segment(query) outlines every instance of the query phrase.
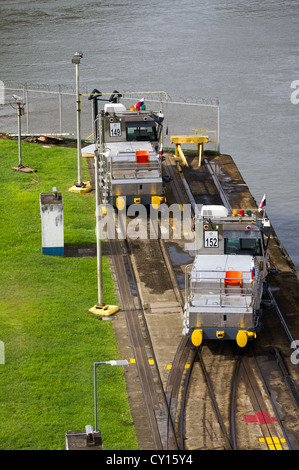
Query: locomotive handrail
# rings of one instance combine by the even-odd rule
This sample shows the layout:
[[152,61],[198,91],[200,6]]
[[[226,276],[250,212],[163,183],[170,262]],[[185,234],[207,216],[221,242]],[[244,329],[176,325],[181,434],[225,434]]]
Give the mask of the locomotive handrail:
[[126,179],[143,178],[145,173],[149,173],[151,177],[150,172],[158,171],[157,177],[161,175],[161,164],[157,161],[152,161],[150,160],[146,163],[136,163],[135,161],[129,162],[112,162],[112,179],[120,179],[119,175],[115,176],[117,172],[123,172],[123,178]]
[[242,287],[238,286],[226,286],[224,278],[211,278],[207,278],[201,279],[197,278],[195,282],[191,281],[188,294],[188,298],[190,305],[201,307],[210,307],[215,306],[235,308],[244,307],[248,307],[252,305],[256,288],[256,280],[245,280]]

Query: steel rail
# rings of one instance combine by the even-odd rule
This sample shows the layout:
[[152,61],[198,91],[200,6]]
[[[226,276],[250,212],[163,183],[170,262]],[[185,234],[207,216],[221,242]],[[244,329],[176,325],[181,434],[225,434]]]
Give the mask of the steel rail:
[[187,372],[185,380],[183,385],[182,404],[180,413],[179,424],[179,432],[180,446],[180,450],[185,450],[185,421],[186,409],[188,394],[189,387],[190,383],[190,379],[192,374],[193,367],[197,356],[197,352],[196,348],[194,348],[190,366]]
[[211,175],[215,185],[219,192],[221,198],[224,205],[228,210],[232,210],[232,207],[219,180],[219,179],[216,174],[216,173],[212,167],[211,163],[206,159],[204,159],[204,161]]
[[232,446],[233,450],[238,450],[237,442],[236,419],[236,413],[237,395],[240,378],[241,368],[241,354],[236,359],[232,380],[231,392],[230,405],[230,433],[232,442]]
[[175,196],[177,203],[185,204],[190,203],[190,201],[188,197],[184,191],[182,190],[181,185],[182,179],[177,176],[175,169],[176,168],[177,169],[176,163],[174,169],[174,167],[171,163],[170,157],[166,154],[165,159],[167,172],[168,174],[171,178],[170,184],[172,189],[173,195]]
[[198,352],[197,350],[199,360],[208,388],[209,392],[217,419],[221,429],[228,448],[229,450],[233,450],[233,445],[232,445],[224,424],[218,404],[216,398],[211,380],[208,372],[205,366],[202,356],[201,352],[198,348]]
[[[259,375],[260,379],[262,382],[264,389],[266,392],[267,396],[270,401],[276,417],[287,443],[290,450],[292,450],[292,445],[288,437],[288,435],[286,431],[280,418],[280,415],[278,409],[267,384],[265,378],[259,365],[255,354],[252,345],[250,345],[249,348],[251,352],[253,360]],[[251,368],[251,372],[252,374],[252,370]]]
[[[175,430],[177,429],[176,423],[177,419],[178,409],[181,408],[180,413],[182,412],[182,408],[184,405],[180,403],[180,391],[184,383],[183,381],[183,377],[185,370],[185,366],[189,357],[190,353],[190,347],[189,340],[187,336],[183,336],[177,349],[172,366],[171,370],[169,374],[168,379],[165,390],[168,403],[169,415],[171,417],[172,423],[171,423]],[[181,449],[182,438],[179,444],[178,432],[175,432],[175,444],[177,449]],[[168,435],[168,449],[172,450],[173,442],[169,432]]]
[[[165,423],[168,422],[168,428],[167,432],[174,443],[174,448],[178,449],[176,440],[174,427],[170,413],[168,403],[161,378],[150,335],[136,279],[135,268],[131,262],[129,253],[133,253],[133,248],[128,239],[125,239],[122,245],[124,253],[120,256],[119,247],[118,252],[113,244],[118,243],[114,240],[109,241],[112,253],[116,253],[116,259],[113,260],[120,290],[120,293],[126,316],[127,324],[137,366],[139,376],[144,397],[148,412],[149,418],[154,440],[156,443],[156,448],[161,449],[167,448],[167,440],[165,437]],[[173,284],[173,288],[179,291],[173,272],[171,272],[171,263],[168,257],[166,247],[160,244],[161,252],[161,255],[165,263]],[[147,342],[147,348],[149,355],[154,360],[154,367],[150,368],[148,361],[148,356],[141,352],[146,350],[145,341]],[[135,301],[128,282],[128,275],[134,285],[134,290],[137,301]],[[120,266],[121,260],[128,266],[125,274],[123,271],[124,266]],[[176,293],[179,303],[181,306],[181,297]],[[158,239],[160,243],[160,231],[158,225]],[[149,392],[151,395],[151,400],[147,400]],[[126,309],[126,304],[130,305],[128,311]],[[142,333],[140,322],[141,321],[144,334]],[[144,370],[148,370],[145,378],[144,374]],[[155,372],[155,380],[152,373]],[[124,283],[124,287],[122,289],[122,283]]]
[[294,349],[298,351],[298,348],[295,341],[294,340],[285,320],[281,311],[278,306],[271,289],[269,285],[267,288],[267,292],[270,298],[271,302],[277,314],[285,332],[292,346],[293,345],[294,345]]
[[[140,307],[139,311],[142,318],[142,325],[144,329],[148,346],[149,351],[154,363],[153,369],[156,373],[156,381],[158,385],[155,386],[157,401],[156,418],[159,422],[159,418],[163,421],[168,421],[169,425],[169,433],[175,436],[174,428],[171,417],[169,411],[168,403],[164,389],[158,366],[158,363],[156,359],[153,345],[151,339],[150,331],[149,331],[144,311],[142,307],[142,303],[137,284],[134,271],[132,264],[129,259],[129,267],[131,275],[134,279],[135,289],[136,290]],[[164,430],[158,423],[162,445],[163,449],[167,447],[167,441]],[[130,252],[131,252],[130,242],[126,239],[126,244]],[[157,389],[159,385],[159,394]]]
[[283,378],[287,384],[290,392],[292,395],[298,409],[299,409],[299,392],[294,380],[288,371],[279,349],[275,347],[271,347],[270,351],[274,356],[278,365],[280,371]]
[[156,449],[161,450],[163,447],[156,416],[155,410],[159,410],[159,404],[156,393],[156,387],[154,382],[147,355],[142,331],[140,326],[137,309],[142,309],[141,305],[136,306],[128,280],[123,258],[124,256],[120,245],[120,241],[114,240],[109,240],[110,248],[119,288],[120,295],[122,302],[127,324],[128,330],[132,345],[138,373],[141,385],[153,438],[153,442]]
[[[147,354],[144,337],[141,328],[138,312],[143,312],[141,300],[139,295],[137,295],[137,300],[135,300],[129,281],[128,275],[130,275],[134,284],[134,291],[138,293],[137,285],[125,243],[121,240],[115,239],[108,237],[108,241],[112,260],[119,289],[119,293],[125,315],[127,325],[139,378],[149,420],[149,424],[151,429],[154,447],[158,450],[163,450],[163,445],[157,419],[159,412],[162,412],[156,391],[156,387],[149,363],[149,359]],[[94,168],[89,168],[91,175],[94,173]],[[153,356],[153,348],[150,355]],[[126,262],[128,269],[126,269],[125,262]],[[148,330],[147,335],[149,339]],[[143,319],[145,318],[143,313]],[[162,383],[160,378],[160,384]]]

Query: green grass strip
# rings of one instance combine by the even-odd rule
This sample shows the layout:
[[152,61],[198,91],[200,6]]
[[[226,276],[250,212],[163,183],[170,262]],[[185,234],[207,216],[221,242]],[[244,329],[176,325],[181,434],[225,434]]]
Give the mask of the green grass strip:
[[[18,146],[16,141],[0,139],[0,152],[1,209],[0,218],[0,338],[5,348],[5,361],[0,366],[0,450],[54,450],[65,449],[65,434],[67,430],[84,430],[87,424],[94,425],[93,376],[93,362],[120,359],[111,322],[105,322],[87,311],[97,302],[96,258],[55,257],[43,255],[41,248],[41,223],[39,201],[39,193],[50,192],[55,185],[63,195],[65,244],[84,244],[95,243],[95,203],[93,195],[80,195],[67,192],[77,178],[77,156],[76,149],[51,146],[22,142],[22,164],[38,170],[36,174],[16,172],[11,168],[18,165]],[[107,366],[98,367],[98,424],[101,431],[105,450],[134,449],[138,447],[127,398],[122,368]],[[104,299],[106,303],[115,304],[114,288],[109,269],[108,260],[103,258]],[[85,161],[83,167],[83,181],[89,180]]]

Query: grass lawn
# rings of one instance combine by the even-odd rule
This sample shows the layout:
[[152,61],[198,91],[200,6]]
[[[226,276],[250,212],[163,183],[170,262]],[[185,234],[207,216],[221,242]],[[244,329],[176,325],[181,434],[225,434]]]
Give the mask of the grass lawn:
[[[93,362],[119,358],[111,322],[105,322],[87,311],[97,302],[96,258],[55,257],[43,255],[41,249],[41,225],[39,201],[39,194],[52,191],[54,185],[63,193],[65,244],[84,244],[95,243],[95,203],[93,195],[78,195],[67,191],[77,178],[77,149],[57,147],[44,147],[39,144],[22,142],[22,163],[37,170],[37,174],[16,172],[11,168],[18,165],[18,142],[1,138],[0,147],[1,214],[0,219],[0,338],[5,348],[5,361],[0,366],[0,450],[54,450],[65,449],[65,434],[67,430],[83,430],[88,423],[94,426],[93,378]],[[101,430],[104,450],[134,449],[138,447],[127,399],[122,367],[101,366],[97,369],[98,385],[98,425]],[[103,258],[104,301],[115,304],[114,290],[107,259]],[[89,180],[85,161],[83,161],[83,180]]]

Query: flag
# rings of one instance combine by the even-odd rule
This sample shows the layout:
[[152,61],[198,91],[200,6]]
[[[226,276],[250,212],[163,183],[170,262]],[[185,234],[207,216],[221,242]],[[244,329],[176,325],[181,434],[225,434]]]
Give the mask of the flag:
[[162,156],[163,150],[163,145],[161,142],[161,144],[158,156],[159,160]]
[[144,98],[142,98],[135,106],[135,107],[137,111],[141,109],[140,108],[144,105]]
[[265,193],[261,202],[258,210],[261,212],[263,210],[265,210],[266,204],[266,196]]

